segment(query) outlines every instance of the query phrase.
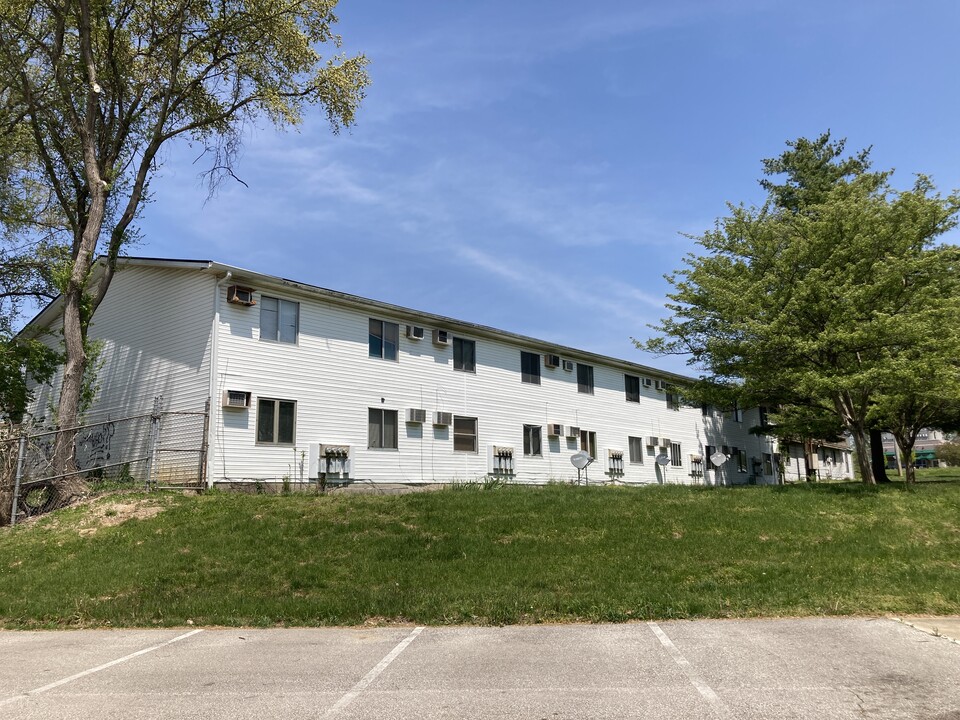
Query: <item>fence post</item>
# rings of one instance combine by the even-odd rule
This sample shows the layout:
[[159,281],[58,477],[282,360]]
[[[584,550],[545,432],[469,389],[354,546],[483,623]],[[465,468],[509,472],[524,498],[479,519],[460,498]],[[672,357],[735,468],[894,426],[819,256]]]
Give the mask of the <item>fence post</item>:
[[201,489],[205,487],[207,459],[208,451],[208,440],[211,405],[211,398],[208,397],[205,404],[203,428],[198,473],[198,484]]
[[11,526],[16,525],[19,496],[21,481],[23,473],[23,468],[25,460],[27,435],[21,433],[18,446],[18,456],[11,510]]
[[147,463],[147,468],[145,484],[145,489],[150,490],[153,477],[153,472],[156,460],[157,448],[159,439],[160,421],[161,417],[160,408],[162,405],[162,396],[157,396],[154,400],[153,410],[151,414],[150,447]]

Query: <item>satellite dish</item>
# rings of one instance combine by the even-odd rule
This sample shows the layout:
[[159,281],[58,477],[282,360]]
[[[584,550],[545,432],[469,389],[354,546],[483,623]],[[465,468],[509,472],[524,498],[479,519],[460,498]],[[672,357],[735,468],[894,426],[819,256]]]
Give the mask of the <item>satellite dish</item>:
[[715,451],[709,458],[711,462],[714,466],[720,466],[729,459],[727,455],[720,451]]
[[580,451],[571,456],[570,461],[578,470],[582,470],[588,466],[589,464],[593,462],[593,458],[585,451]]
[[669,464],[670,460],[669,456],[663,452],[656,457],[656,464],[663,466]]

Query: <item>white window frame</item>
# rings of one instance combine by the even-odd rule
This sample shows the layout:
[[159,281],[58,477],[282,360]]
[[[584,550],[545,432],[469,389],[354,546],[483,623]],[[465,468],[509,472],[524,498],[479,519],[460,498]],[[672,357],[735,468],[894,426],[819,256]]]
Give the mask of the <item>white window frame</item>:
[[[368,408],[368,449],[385,450],[398,450],[398,436],[399,418],[398,411],[384,408]],[[389,425],[386,421],[387,412],[393,416],[392,437],[387,437]],[[378,436],[374,438],[371,431],[376,425]]]
[[[395,362],[399,362],[399,350],[400,344],[399,323],[375,318],[369,318],[368,323],[368,356],[372,358],[378,358]],[[394,335],[396,342],[394,343],[395,353],[392,357],[388,357],[387,352],[387,348],[386,331],[388,327],[394,331]],[[372,341],[373,337],[378,337],[380,346],[379,354],[374,353]],[[379,324],[379,335],[375,335],[373,331],[374,323]]]
[[538,425],[523,424],[523,452],[525,457],[543,457],[542,426]]
[[[255,434],[255,444],[262,446],[281,446],[285,447],[294,446],[296,441],[297,402],[295,400],[258,397],[256,423],[254,430]],[[292,405],[292,418],[291,437],[288,443],[279,441],[280,428],[281,404]],[[261,412],[270,403],[273,408],[273,420],[270,432],[270,439],[260,440]]]
[[[478,453],[478,418],[474,417],[460,416],[455,415],[453,421],[452,432],[455,452],[474,453]],[[472,448],[468,449],[456,447],[459,439],[462,443],[462,440],[472,438]],[[472,421],[472,432],[464,432],[458,429],[458,425]]]
[[[261,295],[260,300],[260,312],[259,339],[262,341],[289,344],[297,344],[299,336],[299,315],[300,303],[273,296]],[[292,307],[294,316],[293,339],[283,339],[283,332],[284,326],[283,321],[285,307],[288,313]],[[275,313],[275,328],[267,334],[266,330],[271,330],[265,320],[265,313]],[[273,302],[277,306],[271,311],[268,306]]]

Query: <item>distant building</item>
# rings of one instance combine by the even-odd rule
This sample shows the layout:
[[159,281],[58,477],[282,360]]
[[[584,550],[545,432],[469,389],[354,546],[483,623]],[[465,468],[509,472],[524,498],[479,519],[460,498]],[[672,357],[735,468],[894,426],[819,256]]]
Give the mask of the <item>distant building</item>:
[[[938,467],[942,464],[936,456],[936,449],[947,440],[943,432],[935,429],[924,429],[919,432],[914,448],[915,467],[920,468]],[[895,469],[899,466],[897,457],[899,453],[894,436],[890,433],[883,433],[883,447],[888,469]]]

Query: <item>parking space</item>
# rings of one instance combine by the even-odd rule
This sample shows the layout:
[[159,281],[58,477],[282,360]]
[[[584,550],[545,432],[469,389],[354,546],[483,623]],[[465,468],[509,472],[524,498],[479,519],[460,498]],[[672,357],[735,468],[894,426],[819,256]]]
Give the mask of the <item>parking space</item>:
[[6,718],[174,718],[493,718],[721,718],[901,719],[960,720],[960,645],[889,619],[802,619],[635,623],[623,625],[567,625],[493,628],[237,629],[40,632],[0,632],[0,712]]

